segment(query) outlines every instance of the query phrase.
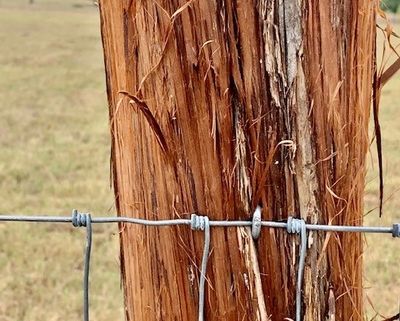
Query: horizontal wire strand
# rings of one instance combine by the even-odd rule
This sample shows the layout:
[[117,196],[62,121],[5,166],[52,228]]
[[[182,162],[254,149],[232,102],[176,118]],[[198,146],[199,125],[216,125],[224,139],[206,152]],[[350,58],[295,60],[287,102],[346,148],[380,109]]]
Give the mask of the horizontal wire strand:
[[307,231],[366,233],[391,233],[393,237],[400,237],[400,224],[396,223],[391,227],[323,225],[319,224],[306,224],[304,220],[288,217],[287,222],[263,221],[260,218],[260,209],[257,208],[251,221],[239,220],[211,220],[206,216],[200,216],[196,214],[192,214],[190,219],[149,220],[150,219],[133,218],[124,216],[104,217],[93,217],[88,213],[81,213],[73,209],[72,216],[22,215],[0,215],[0,222],[54,223],[71,223],[75,227],[86,227],[86,242],[84,264],[83,289],[83,321],[89,321],[89,273],[92,239],[92,224],[120,223],[124,223],[148,226],[157,226],[159,227],[185,225],[189,226],[195,231],[204,231],[204,242],[199,283],[199,288],[198,321],[204,321],[205,290],[206,271],[210,248],[210,227],[251,227],[254,239],[259,238],[261,227],[285,229],[290,234],[300,234],[300,239],[299,264],[297,273],[296,296],[296,321],[301,321],[302,291],[302,287],[303,277],[307,247]]
[[[94,224],[117,223],[125,223],[148,226],[167,226],[186,225],[190,226],[192,220],[188,219],[151,220],[122,216],[114,217],[92,217],[91,223]],[[390,234],[394,232],[395,223],[393,227],[373,226],[363,226],[349,225],[345,226],[337,225],[332,225],[312,224],[306,223],[306,229],[310,231],[342,232],[359,233],[386,233]],[[71,223],[73,219],[69,216],[50,216],[44,215],[38,216],[16,215],[0,215],[0,222],[54,223]],[[209,223],[210,227],[252,227],[252,221],[238,220],[229,221],[225,220],[210,220]],[[287,229],[287,222],[261,221],[261,227],[278,228]]]

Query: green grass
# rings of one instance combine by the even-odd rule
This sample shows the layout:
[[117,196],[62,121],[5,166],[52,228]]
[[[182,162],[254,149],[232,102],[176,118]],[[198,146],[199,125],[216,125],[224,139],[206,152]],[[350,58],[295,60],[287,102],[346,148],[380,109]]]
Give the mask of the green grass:
[[[109,186],[109,145],[108,115],[97,9],[87,0],[35,0],[35,5],[29,5],[27,0],[0,0],[0,213],[51,213],[68,215],[72,208],[106,215],[113,212],[113,196]],[[84,231],[65,226],[51,225],[2,224],[0,230],[0,321],[80,320],[82,308],[81,289]],[[93,320],[123,320],[122,296],[120,286],[117,229],[111,226],[95,226],[91,279],[91,312]],[[400,185],[400,90],[400,77],[396,76],[385,88],[382,101],[381,120],[383,135],[385,165],[386,195],[394,195],[385,204],[385,212],[381,221],[376,210],[366,217],[366,224],[388,225],[395,221],[400,221],[400,196],[396,192]],[[400,295],[399,242],[388,236],[368,235],[365,259],[367,293],[381,314],[390,315],[397,313]],[[377,168],[375,160],[370,166],[366,191],[366,211],[377,206]],[[373,316],[372,308],[367,308],[369,316]],[[371,146],[372,156],[376,152]]]

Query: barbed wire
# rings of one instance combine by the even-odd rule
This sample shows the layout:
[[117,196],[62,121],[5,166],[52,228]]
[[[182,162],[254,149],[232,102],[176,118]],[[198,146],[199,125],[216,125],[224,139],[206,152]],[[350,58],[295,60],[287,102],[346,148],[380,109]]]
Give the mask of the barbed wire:
[[75,227],[86,227],[86,242],[84,260],[83,291],[83,321],[89,321],[89,281],[90,263],[92,244],[92,224],[124,223],[148,226],[161,227],[183,225],[190,226],[193,231],[204,231],[204,242],[199,281],[198,304],[198,321],[205,321],[204,310],[206,273],[211,241],[210,227],[247,227],[251,228],[252,237],[256,240],[260,235],[262,227],[284,229],[291,234],[300,234],[300,245],[296,287],[296,302],[295,321],[301,321],[302,293],[302,287],[304,270],[307,247],[307,231],[339,232],[354,233],[383,233],[390,234],[394,237],[400,238],[400,223],[396,223],[389,227],[325,225],[319,224],[308,224],[304,220],[291,217],[290,216],[286,222],[266,221],[261,220],[261,208],[257,207],[254,213],[251,221],[241,220],[211,220],[206,216],[201,216],[196,214],[192,214],[190,219],[153,220],[127,217],[122,216],[114,217],[93,217],[88,213],[83,213],[73,210],[71,216],[59,216],[41,215],[37,216],[19,215],[0,215],[0,222],[56,223],[71,223]]

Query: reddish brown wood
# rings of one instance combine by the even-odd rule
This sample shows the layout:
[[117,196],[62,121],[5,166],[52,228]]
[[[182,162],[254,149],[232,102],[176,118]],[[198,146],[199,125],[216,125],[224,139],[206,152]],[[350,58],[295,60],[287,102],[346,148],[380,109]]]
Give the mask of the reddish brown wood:
[[[102,37],[104,46],[112,141],[112,169],[118,214],[153,219],[188,217],[192,211],[216,219],[249,219],[258,203],[263,207],[263,220],[284,220],[292,213],[314,223],[357,224],[362,222],[362,206],[372,81],[375,33],[375,2],[362,0],[296,1],[180,0],[140,1],[100,0]],[[296,274],[297,238],[279,230],[263,229],[260,240],[254,243],[248,230],[243,228],[212,229],[212,247],[207,276],[207,320],[280,320],[294,317],[294,297]],[[121,226],[121,263],[127,320],[197,320],[197,290],[203,235],[186,227],[147,228],[138,226]],[[304,321],[332,319],[329,315],[336,315],[336,320],[362,320],[362,245],[360,236],[311,233],[305,274],[304,297]]]

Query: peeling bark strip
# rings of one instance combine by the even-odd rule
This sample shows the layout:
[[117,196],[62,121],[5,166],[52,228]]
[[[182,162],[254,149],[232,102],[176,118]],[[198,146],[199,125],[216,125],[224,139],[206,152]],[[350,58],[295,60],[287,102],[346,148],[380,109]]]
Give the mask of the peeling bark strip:
[[[104,47],[112,142],[112,171],[118,213],[128,216],[157,219],[186,217],[194,211],[214,219],[249,219],[257,205],[262,205],[264,220],[283,220],[293,213],[313,223],[362,224],[362,206],[369,113],[371,94],[375,32],[375,1],[355,0],[254,0],[248,1],[226,0],[144,0],[140,1],[100,0],[102,38]],[[212,251],[208,267],[207,320],[280,320],[294,317],[297,246],[296,239],[279,230],[264,229],[256,244],[246,228],[212,229]],[[149,229],[139,226],[121,227],[121,263],[127,320],[197,320],[197,283],[202,250],[202,235],[184,227]],[[362,244],[360,235],[330,235],[311,233],[304,279],[304,320],[362,320]]]

